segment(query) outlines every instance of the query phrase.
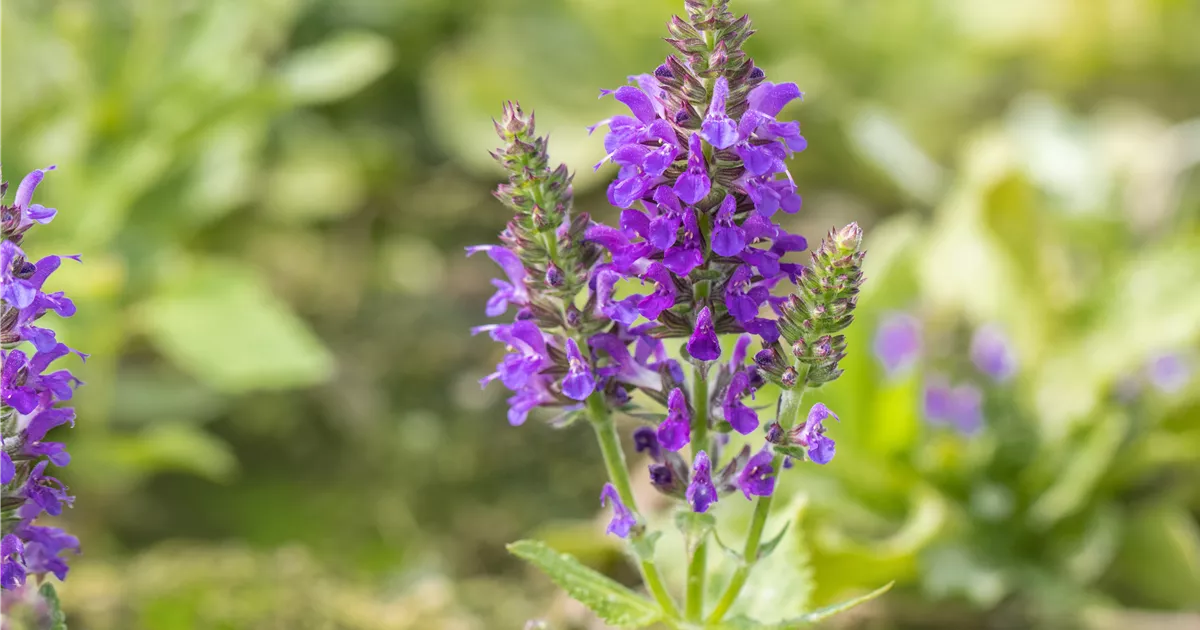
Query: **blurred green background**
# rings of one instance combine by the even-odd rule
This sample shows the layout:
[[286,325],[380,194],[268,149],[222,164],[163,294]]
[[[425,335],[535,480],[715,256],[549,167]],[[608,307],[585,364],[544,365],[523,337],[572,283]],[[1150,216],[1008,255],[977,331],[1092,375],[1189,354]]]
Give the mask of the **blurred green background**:
[[[621,109],[596,94],[662,62],[666,19],[683,3],[670,0],[7,0],[3,13],[3,163],[8,181],[55,162],[37,197],[60,217],[26,240],[31,252],[83,253],[84,266],[65,265],[53,281],[76,300],[80,314],[58,327],[69,343],[93,355],[80,373],[79,425],[63,435],[75,457],[65,476],[78,502],[63,520],[85,545],[61,591],[73,627],[88,629],[513,629],[536,617],[556,628],[601,627],[503,552],[507,541],[539,534],[621,579],[635,580],[596,518],[603,466],[587,431],[505,423],[501,389],[477,387],[503,349],[466,331],[481,322],[493,267],[463,257],[463,246],[493,241],[508,217],[488,193],[501,176],[485,153],[495,142],[490,119],[509,98],[535,110],[554,157],[576,170],[577,204],[607,222],[600,140],[584,127]],[[798,608],[896,579],[898,590],[840,624],[874,628],[1200,628],[1200,380],[1164,392],[1144,382],[1146,365],[1165,354],[1197,366],[1200,310],[1200,4],[1191,0],[733,0],[761,31],[746,46],[773,81],[797,81],[807,98],[786,111],[800,120],[811,147],[790,163],[806,205],[789,227],[815,239],[832,225],[857,220],[867,228],[868,277],[844,378],[816,395],[840,413],[838,457],[828,468],[800,467],[782,486],[798,522],[759,592],[784,591]],[[966,333],[993,321],[1012,336],[1022,369],[1012,384],[987,390],[988,429],[970,438],[927,426],[919,407],[922,376],[933,368],[963,377]],[[928,361],[899,378],[887,379],[870,352],[875,323],[895,309],[925,320]],[[723,501],[733,534],[746,506]]]

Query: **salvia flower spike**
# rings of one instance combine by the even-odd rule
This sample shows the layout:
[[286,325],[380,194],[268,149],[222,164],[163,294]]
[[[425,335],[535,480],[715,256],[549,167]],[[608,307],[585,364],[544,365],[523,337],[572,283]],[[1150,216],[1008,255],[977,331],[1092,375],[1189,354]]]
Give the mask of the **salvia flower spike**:
[[56,168],[52,166],[31,172],[21,182],[11,203],[0,206],[0,226],[4,235],[0,248],[0,277],[2,281],[0,327],[0,362],[2,450],[0,454],[0,481],[3,485],[4,502],[0,512],[0,585],[6,590],[18,589],[31,577],[51,573],[62,580],[69,569],[62,552],[79,552],[79,540],[56,527],[36,524],[42,514],[57,516],[75,500],[49,470],[50,466],[63,467],[71,459],[63,444],[44,440],[50,430],[64,424],[74,425],[74,410],[58,404],[70,400],[76,387],[82,383],[66,370],[50,370],[51,363],[70,354],[87,357],[58,341],[53,331],[38,324],[47,313],[70,318],[75,312],[74,303],[61,292],[46,292],[46,280],[61,265],[63,257],[51,255],[30,262],[20,246],[31,227],[51,222],[57,211],[32,202],[34,192],[47,173]]
[[[803,98],[797,84],[771,82],[741,48],[753,31],[748,17],[734,17],[726,0],[686,0],[684,14],[669,21],[667,43],[675,50],[653,72],[629,77],[629,84],[599,92],[624,111],[589,128],[603,131],[603,147],[593,168],[614,170],[605,194],[618,219],[612,224],[598,223],[572,206],[571,176],[565,166],[551,167],[544,138],[535,134],[533,115],[508,102],[495,126],[502,145],[493,155],[509,177],[495,195],[514,215],[496,244],[467,249],[486,254],[504,271],[485,313],[511,320],[476,328],[503,344],[507,353],[483,384],[498,380],[510,390],[509,423],[522,424],[540,407],[587,417],[596,432],[610,480],[600,499],[613,510],[606,532],[629,540],[646,585],[666,618],[697,626],[705,613],[706,522],[720,514],[719,499],[739,495],[759,503],[746,543],[745,561],[707,621],[719,623],[736,598],[756,558],[779,475],[794,460],[830,464],[835,448],[823,422],[835,414],[819,403],[799,419],[803,392],[836,379],[847,348],[843,331],[851,322],[862,277],[862,230],[855,224],[833,230],[803,265],[799,253],[809,248],[805,237],[788,232],[779,221],[803,206],[787,162],[808,147],[798,123],[784,118],[784,109]],[[664,586],[651,549],[656,537],[639,511],[612,413],[625,412],[646,422],[631,435],[653,488],[676,503],[691,524],[687,598],[682,613]],[[776,419],[763,421],[750,401],[768,381],[785,389]],[[766,421],[767,439],[748,437],[759,444],[729,447],[732,432],[753,437]],[[721,335],[738,334],[730,353],[721,344]],[[667,349],[678,350],[684,362],[672,358]]]

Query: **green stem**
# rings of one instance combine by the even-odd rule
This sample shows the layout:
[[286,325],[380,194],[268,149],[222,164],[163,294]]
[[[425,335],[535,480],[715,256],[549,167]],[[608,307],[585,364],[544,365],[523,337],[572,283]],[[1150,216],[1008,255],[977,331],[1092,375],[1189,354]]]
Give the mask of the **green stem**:
[[[700,450],[705,450],[711,459],[715,457],[713,446],[709,439],[708,423],[709,417],[708,403],[709,395],[705,370],[698,366],[693,371],[693,385],[692,389],[694,414],[692,420],[692,430],[691,441],[694,453]],[[700,621],[703,616],[705,583],[707,571],[707,539],[701,539],[692,552],[688,566],[686,596],[686,618],[690,621]],[[714,458],[712,464],[715,468],[717,463]]]
[[[639,523],[644,523],[636,503],[624,455],[615,426],[605,403],[601,392],[596,392],[587,399],[587,406],[609,476],[623,503],[633,512]],[[679,609],[666,589],[660,572],[651,558],[644,558],[639,555],[639,567],[645,584],[661,608],[669,617],[679,618]],[[632,543],[636,543],[645,535],[639,530],[632,534]]]
[[[773,495],[760,497],[757,501],[743,551],[742,560],[725,591],[707,620],[707,624],[715,624],[721,621],[736,601],[758,558],[762,537],[772,504]],[[795,389],[784,391],[777,420],[784,430],[791,428],[799,413],[805,390],[805,381],[804,374]],[[771,462],[777,478],[782,471],[784,456],[777,453]]]

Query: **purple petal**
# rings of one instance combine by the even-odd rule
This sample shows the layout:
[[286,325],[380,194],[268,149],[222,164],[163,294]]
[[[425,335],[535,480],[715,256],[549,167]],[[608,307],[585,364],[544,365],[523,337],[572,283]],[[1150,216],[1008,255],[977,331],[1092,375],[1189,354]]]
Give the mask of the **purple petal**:
[[[6,485],[15,477],[15,465],[7,451],[4,451],[0,453],[0,485]],[[3,555],[7,556],[9,552],[5,551]]]
[[777,116],[786,104],[797,98],[802,98],[803,95],[796,84],[792,83],[775,84],[770,82],[763,82],[753,89],[747,96],[747,101],[751,109],[772,117]]
[[706,451],[700,451],[696,454],[690,482],[686,492],[686,497],[694,512],[701,513],[706,512],[710,505],[718,501],[718,496],[711,477],[711,463]]
[[686,344],[686,348],[691,356],[699,360],[712,361],[720,358],[721,350],[712,319],[710,309],[705,305],[697,315],[695,324],[696,328]]
[[14,198],[14,206],[21,208],[29,208],[33,194],[43,178],[45,173],[50,171],[55,170],[56,166],[52,165],[42,169],[38,169],[31,172],[23,178],[19,185]]
[[678,451],[690,442],[690,417],[685,396],[680,388],[674,388],[668,398],[668,414],[658,428],[656,435],[658,442],[664,448],[671,451]]
[[741,228],[735,225],[727,227],[718,227],[714,229],[712,236],[712,250],[716,253],[722,256],[734,256],[744,250],[747,244],[745,233]]
[[615,98],[620,102],[628,106],[633,114],[643,123],[649,124],[656,118],[656,114],[653,101],[643,92],[637,88],[630,86],[622,86],[614,92]]
[[587,362],[582,355],[578,346],[574,339],[567,339],[567,348],[568,371],[562,382],[562,390],[565,395],[574,400],[582,401],[588,398],[595,389],[595,378]]
[[605,532],[621,538],[628,538],[632,529],[636,524],[636,519],[630,510],[622,501],[614,486],[610,483],[606,483],[600,496],[601,507],[611,504],[613,515]]
[[751,499],[752,496],[769,496],[773,493],[775,486],[775,478],[772,464],[772,453],[765,448],[752,456],[739,475],[737,484],[747,499]]

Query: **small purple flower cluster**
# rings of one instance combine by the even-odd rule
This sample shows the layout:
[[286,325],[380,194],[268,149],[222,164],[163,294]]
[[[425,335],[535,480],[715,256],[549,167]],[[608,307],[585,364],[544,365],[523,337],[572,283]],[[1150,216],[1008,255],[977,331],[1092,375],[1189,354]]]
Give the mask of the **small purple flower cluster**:
[[[938,372],[926,378],[923,395],[923,409],[925,417],[931,424],[951,426],[963,434],[974,434],[984,426],[983,391],[978,385],[971,383],[952,384],[948,378]],[[881,321],[876,331],[874,348],[876,356],[889,376],[894,376],[917,363],[924,353],[922,342],[922,324],[918,319],[907,313],[889,313]],[[998,384],[1008,382],[1017,372],[1017,360],[1015,351],[1008,337],[997,324],[987,324],[976,329],[970,342],[969,353],[970,359],[976,370],[988,379]]]
[[[0,480],[4,489],[1,511],[3,537],[0,546],[0,586],[9,591],[24,585],[27,575],[53,574],[63,580],[69,568],[60,554],[68,550],[79,552],[79,541],[56,527],[33,524],[42,513],[57,516],[74,501],[62,483],[47,473],[48,465],[64,466],[71,460],[62,443],[43,441],[50,430],[65,423],[74,424],[74,410],[56,405],[71,398],[80,381],[67,370],[46,372],[53,362],[71,353],[87,357],[57,341],[54,331],[35,325],[49,311],[66,318],[75,314],[75,305],[60,292],[47,293],[42,289],[47,279],[61,264],[62,256],[47,256],[35,262],[29,262],[20,246],[25,232],[35,224],[49,224],[57,211],[31,202],[35,189],[52,166],[27,174],[18,187],[13,204],[1,207],[3,240],[0,246],[0,269],[2,314],[0,322],[2,400],[0,406],[3,446],[0,456]],[[33,355],[20,348],[27,342],[32,347]],[[7,183],[1,184],[0,197],[7,192]]]
[[[771,83],[740,48],[751,32],[747,17],[734,18],[723,2],[687,1],[688,19],[673,18],[668,42],[678,50],[652,73],[629,77],[633,84],[602,92],[628,107],[631,113],[604,120],[589,130],[606,127],[605,155],[596,168],[612,161],[619,168],[607,191],[608,201],[620,211],[618,227],[598,223],[571,208],[570,179],[564,166],[550,171],[543,139],[533,135],[533,120],[510,103],[496,127],[506,146],[494,154],[510,175],[496,195],[516,213],[501,237],[505,245],[472,247],[468,253],[486,252],[508,275],[486,307],[490,316],[502,315],[509,305],[518,307],[514,323],[478,327],[506,346],[508,353],[484,383],[498,379],[515,393],[509,400],[509,422],[521,425],[534,407],[633,411],[635,390],[667,408],[655,427],[641,427],[634,435],[639,450],[650,454],[652,484],[661,492],[688,502],[695,512],[705,512],[720,496],[740,490],[746,497],[770,495],[775,486],[772,442],[751,457],[749,446],[721,467],[721,436],[733,431],[747,436],[760,427],[758,412],[746,402],[768,381],[786,388],[818,386],[839,376],[846,340],[838,332],[849,325],[862,279],[861,230],[854,224],[832,232],[806,266],[785,257],[807,249],[807,240],[776,223],[777,212],[796,213],[802,204],[785,161],[807,146],[797,122],[777,120],[786,104],[803,96],[795,83]],[[832,413],[815,409],[802,430],[777,434],[776,447],[799,446],[814,462],[826,464],[833,456],[833,441],[824,435],[821,421]],[[615,509],[610,533],[627,536],[636,517],[610,485],[601,497]],[[680,362],[668,357],[664,339],[683,339],[681,354],[695,375],[689,385]],[[726,362],[718,335],[741,334]],[[764,348],[746,363],[753,336]],[[690,444],[691,465],[678,453]],[[787,296],[772,291],[790,284]]]

